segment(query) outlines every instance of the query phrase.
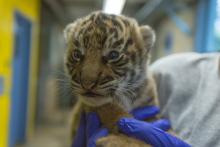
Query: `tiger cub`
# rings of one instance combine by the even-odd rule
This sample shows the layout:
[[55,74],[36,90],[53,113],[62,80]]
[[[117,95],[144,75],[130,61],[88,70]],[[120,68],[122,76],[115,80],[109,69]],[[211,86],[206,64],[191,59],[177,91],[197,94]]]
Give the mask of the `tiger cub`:
[[149,53],[153,46],[155,41],[155,35],[153,30],[148,26],[139,26],[135,20],[124,16],[111,15],[98,11],[80,19],[68,25],[64,31],[64,36],[67,43],[67,51],[65,57],[65,64],[66,70],[71,80],[71,85],[73,93],[79,98],[73,111],[72,133],[73,137],[79,125],[80,115],[82,111],[92,111],[97,112],[103,126],[109,129],[110,133],[109,137],[102,138],[97,141],[97,146],[116,147],[129,147],[150,146],[141,141],[124,135],[119,133],[116,126],[116,122],[122,117],[133,117],[128,113],[134,108],[149,105],[158,105],[155,83],[151,75],[148,70]]

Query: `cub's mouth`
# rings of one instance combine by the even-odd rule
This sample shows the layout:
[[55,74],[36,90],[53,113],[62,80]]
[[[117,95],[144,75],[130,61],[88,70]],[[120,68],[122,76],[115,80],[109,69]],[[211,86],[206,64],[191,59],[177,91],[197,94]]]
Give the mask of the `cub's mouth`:
[[81,94],[84,96],[89,97],[100,97],[105,96],[91,91],[88,91]]

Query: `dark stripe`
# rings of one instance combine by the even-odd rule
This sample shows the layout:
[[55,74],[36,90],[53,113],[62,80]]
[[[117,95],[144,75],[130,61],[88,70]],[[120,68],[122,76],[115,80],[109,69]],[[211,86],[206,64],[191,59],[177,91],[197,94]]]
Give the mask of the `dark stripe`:
[[80,83],[79,79],[76,78],[71,81],[77,83],[75,84],[80,84]]
[[108,84],[110,85],[106,85],[102,87],[101,88],[101,89],[110,88],[114,85],[112,84]]
[[84,33],[84,29],[82,29],[78,32],[78,36],[85,34]]
[[72,80],[71,84],[73,88],[80,88],[80,85],[78,83],[74,83]]
[[106,35],[102,37],[101,44],[103,48],[105,44],[107,39],[107,36]]
[[140,73],[134,77],[133,80],[130,81],[130,83],[133,83],[139,80],[142,76]]
[[133,40],[130,38],[129,38],[126,43],[123,50],[127,51],[125,50],[127,50],[129,46],[133,44]]
[[116,15],[112,14],[108,15],[112,18],[110,19],[115,19],[116,17]]
[[103,14],[101,14],[103,20],[107,20],[110,19],[106,16],[108,15]]
[[87,32],[91,32],[91,31],[93,28],[94,27],[90,24],[86,30]]
[[135,88],[134,89],[134,90],[136,93],[137,94],[135,98],[134,96],[134,102],[139,98],[140,98],[142,93],[140,91],[141,87],[137,87]]
[[72,68],[73,67],[71,63],[67,61],[66,64],[67,69],[68,68]]
[[140,56],[140,59],[143,55],[143,50],[145,49],[141,48],[137,48],[137,53],[139,58]]
[[129,80],[128,78],[128,83],[132,83],[133,79],[134,80],[136,73],[134,70],[132,70],[129,72],[130,78]]
[[83,69],[80,69],[79,74],[79,80],[81,84],[82,88],[84,88],[85,90],[85,88],[82,83],[83,83],[82,80],[82,71],[81,70]]
[[114,35],[112,35],[116,38],[118,38],[119,34],[118,36],[118,30],[116,30],[115,32],[114,30]]
[[107,64],[108,62],[108,58],[105,56],[102,57],[102,62],[103,64]]
[[123,44],[124,40],[123,38],[122,38],[118,40],[113,43],[112,48],[116,48],[120,45]]
[[[113,35],[114,38],[118,38],[119,34],[118,36],[118,30],[117,29],[113,27],[114,28],[110,28],[109,30],[109,34],[114,34]],[[109,35],[109,36],[110,36],[111,35]]]
[[70,63],[68,62],[67,61],[66,66],[67,68],[71,68],[72,67]]
[[125,76],[124,70],[123,72],[117,71],[117,69],[112,69],[112,70],[116,75],[121,76],[119,77]]
[[101,79],[99,84],[102,85],[103,85],[109,82],[114,80],[114,78],[110,76],[106,76],[105,78]]
[[108,42],[110,42],[109,45],[111,48],[111,44],[110,43],[113,42],[114,37],[109,37],[108,40]]
[[109,31],[110,34],[113,34],[114,33],[116,29],[114,28],[110,28]]
[[129,22],[127,20],[123,19],[121,19],[127,28],[128,26],[129,28]]
[[84,26],[89,20],[82,22],[81,26]]
[[88,48],[89,38],[88,36],[84,36],[83,41],[85,49],[86,48]]
[[68,59],[68,63],[69,61],[70,63],[75,64],[76,62],[73,57],[73,55],[69,55]]
[[73,42],[76,47],[80,47],[80,44],[78,40],[74,39]]
[[104,34],[105,34],[106,37],[108,35],[104,33],[107,33],[106,26],[104,25],[100,25],[102,26],[99,26],[100,31]]
[[98,85],[100,78],[102,73],[100,71],[97,76],[96,80],[94,84],[91,88],[93,88]]
[[117,64],[115,65],[120,67],[125,65],[129,62],[125,61]]
[[134,52],[130,54],[132,55],[130,56],[131,58],[132,63],[135,63],[136,55]]
[[95,21],[94,20],[96,14],[92,14],[89,20]]
[[70,74],[72,74],[73,70],[73,66],[69,63],[66,63],[66,66]]
[[98,16],[95,21],[96,26],[97,25],[101,25],[103,23],[101,18],[99,17],[101,16]]
[[129,60],[130,59],[126,58],[124,59],[122,60],[124,61],[119,62],[116,64],[114,65],[118,66],[122,66],[128,64]]
[[119,22],[115,19],[111,19],[112,22],[114,26],[119,27],[119,28],[122,32],[123,28]]
[[73,74],[72,76],[71,74],[71,78],[72,82],[76,82],[74,83],[80,84],[80,79],[81,78],[77,77],[77,74]]

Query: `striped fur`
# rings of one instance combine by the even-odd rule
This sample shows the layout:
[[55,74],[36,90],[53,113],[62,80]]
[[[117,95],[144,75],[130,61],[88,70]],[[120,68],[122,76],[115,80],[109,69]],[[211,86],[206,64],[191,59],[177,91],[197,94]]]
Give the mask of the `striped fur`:
[[[123,104],[129,109],[131,106],[136,94],[134,90],[140,86],[146,78],[146,70],[149,51],[153,46],[155,39],[154,33],[149,26],[139,26],[135,20],[124,16],[109,15],[101,12],[95,12],[85,17],[80,19],[68,25],[64,32],[68,47],[65,62],[68,72],[72,80],[72,86],[75,93],[79,95],[84,92],[84,88],[92,87],[95,92],[107,97],[102,103],[106,102],[113,98]],[[109,52],[114,50],[120,53],[119,58],[113,61],[107,59]],[[75,50],[79,50],[83,56],[79,61],[75,60],[73,56]],[[122,100],[122,95],[129,96],[132,92],[133,98],[125,100]],[[95,100],[95,103],[91,100],[86,100],[89,104],[95,105],[100,102]]]
[[[153,46],[155,39],[154,31],[148,26],[139,26],[135,20],[124,16],[109,15],[101,12],[95,12],[83,18],[77,20],[67,26],[64,33],[67,44],[67,52],[65,58],[66,71],[71,78],[72,87],[75,94],[78,95],[79,99],[73,111],[72,134],[73,137],[78,127],[78,126],[82,109],[88,111],[93,111],[97,112],[101,120],[102,125],[108,129],[112,135],[98,140],[97,145],[109,147],[122,147],[126,146],[135,147],[148,147],[150,146],[136,139],[118,133],[116,125],[117,120],[122,117],[130,117],[129,111],[134,108],[143,105],[151,105],[157,104],[157,97],[156,90],[153,79],[147,71],[147,66],[149,58],[149,52]],[[91,96],[91,92],[96,94]],[[88,91],[90,92],[90,96],[88,95]]]

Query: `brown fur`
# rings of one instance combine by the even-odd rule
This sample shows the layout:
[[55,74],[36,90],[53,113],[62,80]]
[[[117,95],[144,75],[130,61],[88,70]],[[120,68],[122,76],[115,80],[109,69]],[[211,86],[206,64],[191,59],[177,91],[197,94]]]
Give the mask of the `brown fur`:
[[[150,27],[146,26],[139,26],[135,20],[127,17],[104,14],[100,12],[95,12],[68,25],[65,31],[65,36],[67,43],[67,52],[65,60],[66,70],[70,77],[74,94],[76,94],[79,98],[73,111],[72,134],[73,137],[79,125],[80,115],[82,111],[91,112],[96,112],[100,118],[102,125],[110,130],[110,135],[106,137],[102,138],[97,141],[97,146],[114,147],[146,147],[150,146],[143,142],[134,138],[131,138],[123,134],[119,133],[116,123],[122,117],[132,117],[129,113],[130,110],[137,107],[151,105],[158,105],[156,89],[156,86],[151,74],[147,70],[147,66],[149,59],[149,52],[153,46],[155,39],[154,33]],[[113,50],[119,53],[118,58],[113,60],[108,58],[112,50]],[[99,94],[96,96],[84,95],[88,91]],[[80,51],[80,57],[77,56]]]
[[[84,109],[85,112],[96,112],[98,115],[101,121],[102,125],[110,131],[111,135],[107,136],[108,137],[100,138],[97,142],[97,147],[125,147],[150,147],[152,146],[134,138],[129,137],[118,132],[117,123],[118,120],[122,117],[132,117],[128,112],[121,108],[118,104],[110,103],[97,107],[93,107],[86,105],[85,105],[81,102],[79,100],[75,107],[72,120],[72,133],[71,138],[75,135],[78,125],[80,119],[80,115],[83,109]],[[156,90],[155,86],[154,81],[150,81],[150,86],[145,87],[147,88],[146,91],[144,86],[142,87],[144,87],[142,91],[143,96],[148,96],[152,97],[152,99],[148,104],[147,101],[143,101],[143,106],[152,105],[158,105]],[[153,119],[147,120],[149,121],[156,120],[152,118]]]
[[151,147],[151,145],[149,145],[141,141],[134,138],[128,137],[122,134],[115,135],[114,133],[114,135],[110,135],[107,137],[102,138],[97,141],[97,147]]

